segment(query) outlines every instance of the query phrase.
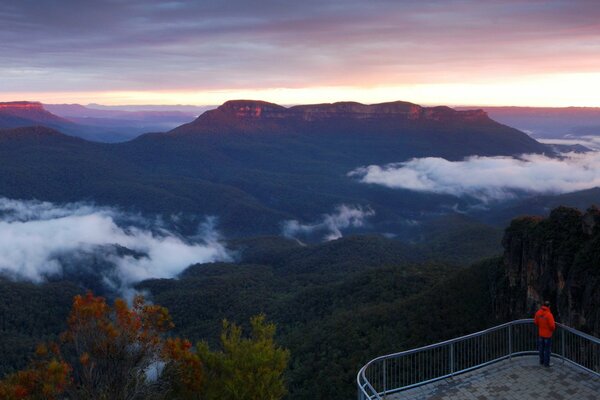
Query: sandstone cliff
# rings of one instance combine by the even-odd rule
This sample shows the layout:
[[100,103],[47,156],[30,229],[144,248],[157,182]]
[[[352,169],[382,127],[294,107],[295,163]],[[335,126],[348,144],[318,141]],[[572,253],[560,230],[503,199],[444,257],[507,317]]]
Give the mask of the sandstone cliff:
[[532,316],[539,303],[545,299],[551,301],[553,311],[557,320],[571,326],[600,336],[600,210],[594,206],[583,213],[573,208],[559,207],[551,212],[549,218],[527,217],[515,219],[506,231],[503,241],[505,252],[494,292],[494,298],[496,317],[505,320]]
[[243,133],[268,132],[288,133],[301,131],[319,126],[325,126],[344,129],[360,126],[383,131],[426,123],[443,124],[470,124],[476,126],[484,126],[496,124],[481,110],[457,111],[446,106],[432,107],[422,107],[412,103],[400,101],[370,105],[353,102],[344,102],[308,105],[300,105],[287,108],[279,105],[262,101],[248,100],[235,100],[226,102],[216,109],[205,112],[195,121],[175,129],[173,133],[208,132],[212,133],[234,131]]

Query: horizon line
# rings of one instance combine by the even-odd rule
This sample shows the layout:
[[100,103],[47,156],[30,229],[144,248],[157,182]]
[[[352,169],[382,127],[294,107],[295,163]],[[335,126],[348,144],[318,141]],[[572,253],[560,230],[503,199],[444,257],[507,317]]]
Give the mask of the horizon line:
[[231,98],[220,103],[204,104],[182,103],[120,103],[116,104],[100,103],[95,102],[91,103],[81,102],[48,102],[37,100],[4,100],[0,99],[0,104],[5,103],[38,103],[42,105],[77,105],[90,108],[94,108],[94,106],[109,107],[204,107],[218,107],[230,101],[253,101],[262,102],[279,105],[287,108],[302,105],[336,104],[339,103],[355,103],[365,105],[373,105],[400,102],[404,102],[426,107],[434,107],[447,106],[453,108],[527,108],[566,109],[570,108],[583,109],[600,109],[600,106],[574,105],[525,105],[503,104],[485,104],[477,103],[473,104],[463,103],[440,103],[418,102],[398,99],[397,100],[374,102],[363,102],[355,100],[344,100],[316,102],[294,103],[282,103],[256,98]]

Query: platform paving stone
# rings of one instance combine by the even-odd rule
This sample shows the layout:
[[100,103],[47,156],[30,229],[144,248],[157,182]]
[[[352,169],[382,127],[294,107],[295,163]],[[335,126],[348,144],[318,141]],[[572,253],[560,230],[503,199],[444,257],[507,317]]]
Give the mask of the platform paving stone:
[[537,357],[516,357],[511,360],[507,360],[447,379],[396,394],[386,396],[385,400],[527,400],[533,399],[548,400],[565,400],[569,399],[586,400],[600,400],[600,378],[594,375],[561,360],[552,360],[551,368],[545,368],[539,365]]

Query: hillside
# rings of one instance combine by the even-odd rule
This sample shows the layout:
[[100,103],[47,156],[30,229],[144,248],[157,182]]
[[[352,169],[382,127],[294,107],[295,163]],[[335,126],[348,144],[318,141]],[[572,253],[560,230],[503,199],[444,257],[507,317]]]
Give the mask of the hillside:
[[[310,391],[321,398],[344,399],[354,394],[353,377],[361,364],[380,353],[485,327],[489,299],[484,293],[487,283],[483,277],[489,268],[464,269],[474,258],[457,258],[458,264],[450,265],[443,261],[444,255],[396,240],[375,236],[355,236],[319,245],[301,246],[297,241],[276,237],[262,237],[232,241],[227,245],[239,255],[239,262],[193,265],[175,279],[148,280],[137,285],[156,303],[168,307],[176,325],[176,334],[195,340],[217,338],[223,317],[238,322],[247,321],[250,316],[264,311],[278,326],[278,341],[292,350],[292,361],[288,376],[291,393],[289,399],[304,399]],[[51,337],[63,328],[70,298],[74,292],[85,290],[70,282],[58,282],[37,286],[0,280],[0,312],[4,322],[4,330],[0,330],[6,343],[19,343],[16,347],[4,349],[6,357],[0,363],[0,374],[23,364],[28,352],[37,338]],[[441,312],[464,316],[453,320],[443,332],[429,329],[431,318],[438,318]],[[497,247],[486,248],[485,240],[476,243],[487,257],[497,254]],[[454,240],[457,255],[461,254],[462,242],[461,230],[457,228]],[[25,301],[14,307],[8,306],[16,294]],[[456,300],[451,304],[444,304],[450,291]],[[45,321],[43,330],[36,321]],[[422,305],[433,308],[425,312]],[[47,308],[39,305],[48,300]],[[49,307],[54,311],[51,315],[46,312]],[[50,302],[46,296],[53,296]]]
[[[176,333],[194,340],[217,337],[222,318],[241,322],[262,311],[278,325],[278,342],[290,349],[292,358],[287,377],[290,391],[289,399],[319,398],[346,399],[355,394],[353,382],[356,372],[365,362],[379,355],[435,342],[480,330],[502,321],[530,317],[539,299],[551,298],[557,320],[598,335],[598,264],[599,211],[592,207],[586,214],[565,207],[555,209],[547,219],[532,217],[515,219],[504,234],[504,257],[498,257],[497,243],[491,245],[482,229],[478,235],[474,226],[461,223],[460,219],[440,220],[437,224],[452,224],[451,236],[440,235],[433,229],[425,247],[379,236],[355,236],[317,245],[302,246],[296,241],[278,237],[259,237],[230,241],[227,246],[236,252],[238,259],[233,263],[200,264],[191,266],[176,279],[148,279],[138,285],[154,302],[169,308],[176,325]],[[37,338],[50,337],[62,328],[70,296],[81,289],[66,281],[37,286],[0,280],[0,327],[4,343],[15,343],[5,349],[4,363],[0,363],[0,372],[23,365],[25,351]],[[47,301],[47,296],[52,296],[48,306],[55,311],[50,314],[37,304]],[[12,307],[8,305],[16,293],[25,300]],[[478,247],[479,253],[464,257],[465,248]],[[456,263],[444,262],[445,257],[453,257],[449,249],[454,249]],[[37,321],[43,320],[46,328],[42,329]],[[482,254],[488,260],[476,262]]]

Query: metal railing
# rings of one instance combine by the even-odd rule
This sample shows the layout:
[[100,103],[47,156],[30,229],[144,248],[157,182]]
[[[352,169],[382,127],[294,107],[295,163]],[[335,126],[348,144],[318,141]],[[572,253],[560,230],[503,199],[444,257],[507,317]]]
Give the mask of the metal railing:
[[[435,344],[375,358],[362,367],[357,376],[358,400],[382,400],[388,395],[467,372],[493,363],[519,356],[537,354],[537,330],[532,319],[522,319],[507,323],[479,332]],[[553,336],[552,356],[570,363],[600,377],[600,339],[558,323]]]

